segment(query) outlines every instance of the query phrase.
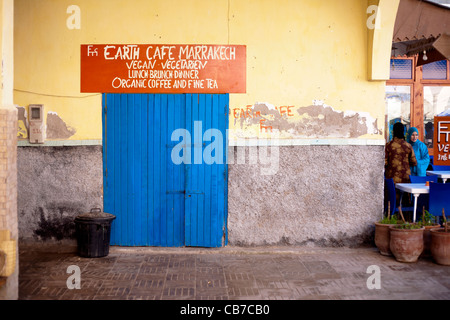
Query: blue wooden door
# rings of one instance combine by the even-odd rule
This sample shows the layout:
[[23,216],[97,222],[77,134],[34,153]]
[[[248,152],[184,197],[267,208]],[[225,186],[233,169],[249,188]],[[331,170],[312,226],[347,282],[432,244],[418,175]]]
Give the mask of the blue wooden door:
[[[228,95],[180,94],[103,94],[103,157],[104,179],[104,211],[116,215],[111,232],[111,244],[129,246],[193,246],[218,247],[226,244],[227,194],[227,166],[225,161],[228,100]],[[183,136],[173,134],[183,132]],[[182,149],[181,153],[173,152]]]
[[191,138],[192,145],[191,160],[186,166],[185,183],[186,187],[185,206],[185,235],[186,245],[193,246],[220,247],[226,242],[226,231],[225,227],[227,198],[227,166],[225,156],[227,145],[226,129],[228,125],[228,95],[188,95],[186,103],[186,129],[193,134]]

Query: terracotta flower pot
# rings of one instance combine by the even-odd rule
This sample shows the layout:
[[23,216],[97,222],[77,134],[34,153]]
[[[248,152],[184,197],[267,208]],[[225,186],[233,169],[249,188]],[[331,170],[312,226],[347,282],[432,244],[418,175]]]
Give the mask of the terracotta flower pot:
[[431,255],[431,235],[430,231],[431,229],[440,228],[440,225],[438,224],[430,226],[425,226],[424,225],[425,229],[423,233],[424,249],[421,255],[421,257],[430,257]]
[[445,265],[450,265],[450,232],[445,232],[444,228],[440,228],[436,229],[432,229],[430,233],[431,233],[431,253],[433,258],[438,264]]
[[424,246],[423,235],[424,227],[417,229],[401,229],[396,226],[392,226],[390,229],[390,249],[397,261],[404,262],[416,262],[423,251]]
[[375,244],[379,250],[381,255],[391,256],[392,254],[391,250],[390,249],[390,227],[394,225],[390,224],[384,224],[376,222],[375,225]]

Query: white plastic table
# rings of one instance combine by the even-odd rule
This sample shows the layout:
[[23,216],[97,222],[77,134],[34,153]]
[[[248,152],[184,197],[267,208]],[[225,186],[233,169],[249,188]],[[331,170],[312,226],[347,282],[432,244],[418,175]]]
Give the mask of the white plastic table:
[[428,176],[432,175],[436,175],[443,180],[443,183],[446,183],[446,180],[450,178],[450,171],[426,171],[426,173]]
[[414,206],[413,221],[414,223],[416,219],[417,203],[417,198],[418,198],[420,194],[428,194],[429,192],[429,187],[428,185],[427,187],[425,183],[398,183],[394,186],[398,189],[403,192],[406,192],[414,195]]

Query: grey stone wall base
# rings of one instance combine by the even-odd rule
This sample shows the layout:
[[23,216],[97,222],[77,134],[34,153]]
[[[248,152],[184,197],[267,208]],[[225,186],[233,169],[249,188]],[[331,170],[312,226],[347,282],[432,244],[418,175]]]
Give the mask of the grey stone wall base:
[[21,241],[57,241],[75,239],[75,228],[74,219],[77,215],[87,212],[93,207],[103,207],[102,146],[68,146],[63,147],[18,147],[18,200],[19,236]]
[[[383,210],[384,184],[384,146],[311,146],[285,146],[271,150],[266,150],[262,147],[230,147],[229,171],[228,180],[228,243],[232,246],[289,245],[316,246],[357,246],[373,242],[373,223],[380,218]],[[74,217],[82,213],[87,212],[93,207],[103,207],[102,146],[66,146],[62,147],[18,147],[18,198],[19,236],[22,243],[33,242],[41,243],[52,242],[57,244],[66,241],[74,243],[75,235]],[[258,157],[250,159],[249,154]]]
[[[292,146],[279,148],[279,163],[277,173],[264,175],[264,170],[268,165],[241,163],[229,164],[228,203],[228,240],[231,245],[258,245],[277,244],[331,246],[356,246],[370,243],[373,236],[373,223],[381,217],[383,209],[384,187],[384,146]],[[247,157],[251,150],[259,154],[258,147],[231,147],[230,153],[235,156],[247,148]]]

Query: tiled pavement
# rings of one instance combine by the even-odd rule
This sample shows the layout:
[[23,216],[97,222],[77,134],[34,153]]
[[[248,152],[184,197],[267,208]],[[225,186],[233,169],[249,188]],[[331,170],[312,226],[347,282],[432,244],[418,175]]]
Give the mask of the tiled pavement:
[[[59,252],[21,245],[19,257],[19,300],[201,300],[205,299],[240,300],[267,300],[271,299],[284,300],[376,300],[380,299],[417,300],[450,300],[450,267],[437,265],[429,258],[422,258],[416,263],[398,263],[394,258],[380,255],[376,248],[321,248],[299,247],[266,247],[248,248],[228,247],[216,249],[196,248],[140,248],[111,247],[109,256],[101,258],[81,258],[75,253]],[[66,271],[71,264],[80,268],[80,289],[68,289],[67,279],[76,273]],[[367,287],[368,278],[374,275],[368,269],[372,265],[379,266],[381,289],[371,289]]]

